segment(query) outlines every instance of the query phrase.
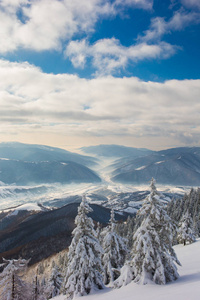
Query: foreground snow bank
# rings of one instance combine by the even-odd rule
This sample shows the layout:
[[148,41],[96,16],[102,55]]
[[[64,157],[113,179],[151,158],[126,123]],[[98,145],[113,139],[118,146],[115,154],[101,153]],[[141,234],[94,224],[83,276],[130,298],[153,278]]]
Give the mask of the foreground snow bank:
[[[186,246],[178,245],[174,247],[178,257],[182,265],[179,269],[180,278],[176,281],[167,284],[162,286],[154,284],[143,285],[139,285],[132,282],[126,286],[116,290],[112,290],[108,288],[86,296],[75,299],[84,300],[148,300],[195,300],[199,299],[200,289],[200,238],[195,243]],[[53,300],[65,300],[66,296],[62,296],[53,297]]]

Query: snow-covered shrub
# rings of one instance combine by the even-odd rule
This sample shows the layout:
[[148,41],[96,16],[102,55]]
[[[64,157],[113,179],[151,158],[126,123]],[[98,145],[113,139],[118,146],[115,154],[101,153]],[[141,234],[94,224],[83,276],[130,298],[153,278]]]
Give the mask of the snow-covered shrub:
[[133,272],[133,268],[130,263],[131,262],[126,262],[122,268],[120,270],[120,276],[115,280],[113,285],[115,289],[116,288],[119,288],[128,284],[132,281],[134,277]]

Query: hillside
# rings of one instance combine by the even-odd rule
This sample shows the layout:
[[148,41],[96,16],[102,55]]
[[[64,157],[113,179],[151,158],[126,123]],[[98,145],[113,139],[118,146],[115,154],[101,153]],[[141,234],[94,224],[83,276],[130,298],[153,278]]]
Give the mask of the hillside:
[[26,144],[15,142],[8,142],[6,143],[0,143],[0,158],[5,158],[15,160],[19,160],[29,162],[33,162],[50,161],[48,162],[57,161],[69,161],[74,162],[88,166],[96,165],[96,159],[91,157],[86,156],[75,153],[62,149],[48,146],[31,144]]
[[[17,257],[19,256],[27,259],[31,258],[31,264],[32,264],[41,260],[68,247],[71,241],[71,233],[74,228],[74,220],[77,214],[79,203],[72,203],[57,209],[47,210],[43,207],[33,206],[33,204],[17,207],[9,211],[0,213],[0,258],[5,257]],[[88,215],[95,221],[105,225],[110,220],[110,210],[101,206],[94,204],[90,204],[93,211]],[[116,220],[123,220],[127,218],[127,215],[116,214]],[[32,212],[31,208],[35,209]]]
[[[200,264],[200,238],[195,243],[186,246],[178,245],[174,247],[178,257],[182,265],[179,269],[180,278],[176,281],[165,285],[160,286],[155,284],[139,285],[132,282],[126,286],[119,289],[113,290],[109,288],[99,291],[93,293],[82,298],[84,300],[148,300],[195,300],[199,299],[199,292],[200,272],[199,268]],[[61,295],[51,299],[55,300],[66,300],[66,296]]]
[[83,165],[74,162],[68,161],[64,161],[59,162],[55,161],[31,162],[17,160],[5,159],[0,158],[0,180],[6,184],[26,185],[31,184],[54,183],[59,183],[82,182],[100,182],[101,180],[97,174],[93,171],[87,167]]
[[143,157],[130,160],[124,164],[122,159],[116,163],[116,168],[112,174],[112,180],[116,182],[139,184],[144,184],[148,183],[149,179],[153,177],[161,184],[181,185],[192,186],[198,186],[200,181],[200,147],[195,147],[189,148],[177,148],[159,151]]

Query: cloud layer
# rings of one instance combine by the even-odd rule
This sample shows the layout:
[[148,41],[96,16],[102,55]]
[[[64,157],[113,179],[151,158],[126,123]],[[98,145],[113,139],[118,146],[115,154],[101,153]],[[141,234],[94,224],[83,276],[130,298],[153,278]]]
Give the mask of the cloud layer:
[[162,83],[148,82],[141,81],[137,78],[115,78],[111,76],[85,80],[73,75],[62,74],[58,75],[46,74],[39,69],[27,63],[19,64],[1,60],[0,65],[0,114],[1,130],[0,135],[2,139],[8,136],[32,132],[48,133],[49,137],[53,134],[75,138],[110,137],[123,137],[125,144],[131,138],[139,139],[143,142],[150,139],[164,140],[179,141],[179,143],[198,144],[200,135],[199,117],[200,105],[199,101],[200,87],[200,80],[187,80],[181,81],[173,80]]

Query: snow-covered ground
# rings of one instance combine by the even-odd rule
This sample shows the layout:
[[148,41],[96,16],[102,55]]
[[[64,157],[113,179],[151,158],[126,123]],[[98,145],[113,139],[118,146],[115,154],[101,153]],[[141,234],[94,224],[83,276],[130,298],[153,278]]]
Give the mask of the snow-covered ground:
[[[200,299],[200,238],[194,244],[184,246],[180,245],[175,246],[175,250],[180,261],[183,267],[178,267],[180,276],[178,280],[168,284],[160,286],[155,284],[139,285],[133,282],[126,286],[119,289],[111,290],[113,289],[108,288],[80,298],[78,297],[75,299],[90,300],[156,300],[196,300]],[[54,300],[65,300],[67,297],[62,295],[52,298]]]
[[[35,203],[27,203],[22,205],[21,205],[16,208],[17,209],[12,210],[12,211],[8,216],[7,214],[7,218],[9,216],[13,216],[18,214],[19,212],[19,211],[23,210],[30,211],[42,211],[42,207]],[[6,213],[6,210],[5,211]]]

